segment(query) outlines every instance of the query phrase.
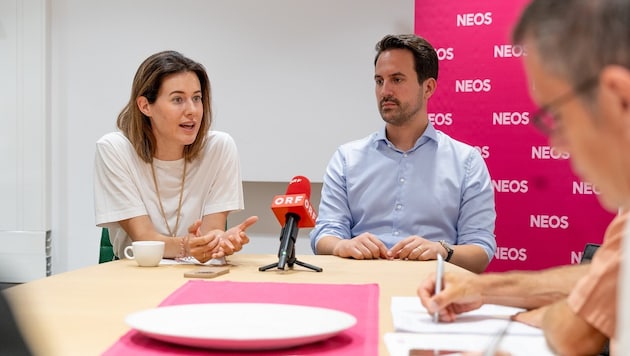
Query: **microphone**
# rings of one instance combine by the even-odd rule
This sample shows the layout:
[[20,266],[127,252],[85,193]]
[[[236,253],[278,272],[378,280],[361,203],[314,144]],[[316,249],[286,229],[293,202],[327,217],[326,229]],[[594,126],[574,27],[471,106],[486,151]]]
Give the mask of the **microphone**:
[[309,179],[303,176],[294,176],[290,182],[284,195],[278,195],[273,198],[271,209],[282,227],[279,247],[277,268],[283,269],[288,262],[290,268],[296,262],[295,255],[295,243],[299,228],[310,227],[314,227],[317,215],[310,202],[310,198],[311,188]]
[[278,195],[273,198],[271,208],[275,215],[281,226],[285,226],[289,215],[293,215],[298,221],[298,228],[314,227],[317,216],[309,200],[311,191],[310,181],[305,176],[294,176],[290,182],[287,188],[285,195]]

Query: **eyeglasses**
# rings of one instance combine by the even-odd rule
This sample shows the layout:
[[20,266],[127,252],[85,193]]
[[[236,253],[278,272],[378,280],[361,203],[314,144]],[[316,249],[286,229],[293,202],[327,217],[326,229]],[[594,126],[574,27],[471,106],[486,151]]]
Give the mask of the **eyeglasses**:
[[560,107],[579,95],[595,87],[599,81],[599,77],[596,76],[583,82],[574,89],[551,102],[539,108],[539,110],[534,113],[532,117],[532,122],[536,128],[544,134],[548,136],[552,135],[557,132],[561,124],[559,119],[555,113],[558,107]]

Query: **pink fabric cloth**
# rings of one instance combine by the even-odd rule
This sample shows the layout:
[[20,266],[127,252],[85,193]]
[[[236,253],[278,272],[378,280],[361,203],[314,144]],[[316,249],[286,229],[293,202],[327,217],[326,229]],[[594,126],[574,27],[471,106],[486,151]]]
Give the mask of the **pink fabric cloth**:
[[193,280],[180,287],[162,302],[160,306],[197,303],[228,302],[233,303],[244,302],[293,304],[337,309],[351,314],[357,318],[357,325],[329,339],[319,342],[287,349],[255,352],[239,352],[192,348],[166,343],[149,338],[134,330],[129,331],[105,352],[105,356],[120,355],[152,356],[157,355],[327,355],[378,355],[379,301],[379,289],[377,284],[311,284],[207,281]]

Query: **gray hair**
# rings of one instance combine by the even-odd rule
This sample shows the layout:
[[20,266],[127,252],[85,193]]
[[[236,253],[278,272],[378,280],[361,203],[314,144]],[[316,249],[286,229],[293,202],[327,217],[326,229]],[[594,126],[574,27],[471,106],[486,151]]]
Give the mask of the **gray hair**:
[[[513,32],[513,42],[520,45],[527,39],[532,39],[546,70],[564,79],[575,88],[594,78],[608,65],[619,65],[630,69],[630,1],[626,0],[533,0],[523,12]],[[592,93],[585,98],[593,99]]]

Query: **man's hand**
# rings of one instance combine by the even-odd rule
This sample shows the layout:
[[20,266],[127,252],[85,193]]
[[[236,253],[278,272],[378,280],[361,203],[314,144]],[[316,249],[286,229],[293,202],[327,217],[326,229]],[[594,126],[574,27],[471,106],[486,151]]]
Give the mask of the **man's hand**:
[[546,305],[538,308],[526,311],[520,312],[512,316],[511,319],[537,328],[541,328],[544,315],[549,306],[550,305]]
[[388,252],[388,256],[391,258],[395,258],[413,260],[436,260],[439,253],[445,258],[446,256],[446,250],[440,243],[428,240],[420,236],[414,235],[402,240],[395,244]]
[[454,321],[459,314],[480,308],[484,304],[482,296],[482,289],[483,287],[479,281],[479,276],[472,274],[445,273],[443,280],[444,289],[436,295],[434,295],[435,290],[436,278],[435,274],[430,275],[418,288],[417,292],[421,302],[428,312],[432,314],[438,310],[440,320],[450,322]]
[[360,259],[369,259],[388,258],[387,249],[384,243],[381,241],[374,235],[370,233],[364,233],[351,239],[340,239],[334,247],[333,250],[333,255],[349,258]]

